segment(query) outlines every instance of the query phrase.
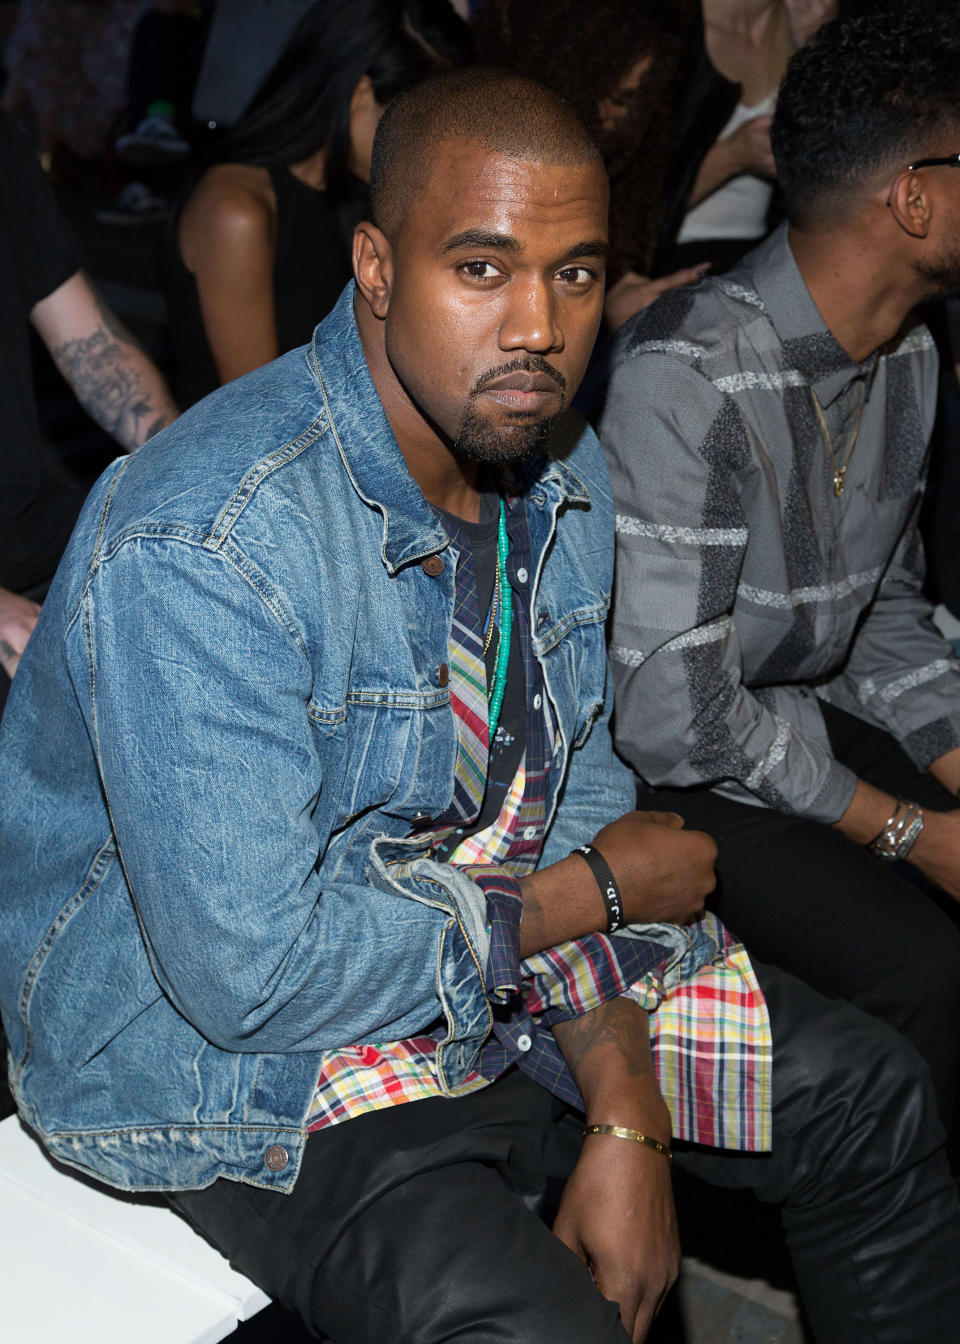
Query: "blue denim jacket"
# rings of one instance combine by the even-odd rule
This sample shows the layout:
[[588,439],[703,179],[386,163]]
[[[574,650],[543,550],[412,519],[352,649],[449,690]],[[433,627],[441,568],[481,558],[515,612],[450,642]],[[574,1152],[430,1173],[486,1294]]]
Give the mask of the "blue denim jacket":
[[[484,895],[465,875],[430,859],[409,835],[414,818],[442,815],[452,799],[456,734],[445,676],[457,556],[406,467],[372,384],[354,324],[351,285],[308,345],[210,396],[136,454],[111,466],[91,493],[17,675],[0,732],[0,920],[0,1002],[10,1045],[11,1083],[24,1116],[58,1158],[126,1189],[199,1188],[222,1175],[284,1190],[293,1185],[305,1136],[302,1128],[324,1048],[407,1037],[443,1017],[440,1079],[453,1088],[471,1068],[492,1022],[484,981],[489,943]],[[612,572],[612,505],[604,461],[592,432],[570,414],[562,419],[525,492],[532,553],[533,642],[559,726],[542,863],[552,863],[633,805],[632,776],[613,756],[607,723],[604,629]],[[435,578],[420,562],[438,554],[445,563]]]

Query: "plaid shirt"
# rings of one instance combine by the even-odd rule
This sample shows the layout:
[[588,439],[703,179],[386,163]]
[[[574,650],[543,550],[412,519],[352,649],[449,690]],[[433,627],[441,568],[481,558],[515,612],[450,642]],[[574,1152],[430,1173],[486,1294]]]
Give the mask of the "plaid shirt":
[[[518,947],[522,902],[518,880],[535,869],[544,843],[547,789],[554,734],[548,698],[530,640],[529,599],[531,566],[522,499],[508,499],[509,579],[514,590],[514,629],[519,640],[526,695],[526,749],[494,823],[470,835],[467,799],[477,737],[462,726],[486,707],[470,700],[468,685],[451,685],[459,738],[457,779],[450,812],[433,827],[432,843],[485,891],[491,934],[487,984],[494,1011],[494,1030],[481,1055],[479,1068],[455,1091],[459,1096],[481,1088],[514,1065],[566,1102],[581,1107],[581,1096],[551,1033],[550,1026],[625,994],[650,1011],[654,1061],[677,1138],[718,1146],[760,1150],[770,1147],[770,1037],[765,1004],[745,954],[711,915],[685,929],[664,926],[662,943],[628,935],[589,935],[520,961]],[[441,1095],[433,1058],[444,1028],[402,1041],[325,1052],[307,1128],[317,1130],[373,1109]],[[450,669],[469,667],[483,626],[470,551],[463,549],[458,563],[456,612],[451,635]],[[478,815],[483,790],[473,797],[472,816]]]

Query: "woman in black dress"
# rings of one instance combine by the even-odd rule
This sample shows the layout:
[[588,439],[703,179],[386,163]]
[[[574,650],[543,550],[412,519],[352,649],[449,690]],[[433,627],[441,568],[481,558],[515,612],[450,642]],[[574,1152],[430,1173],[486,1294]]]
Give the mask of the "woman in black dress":
[[219,386],[306,342],[351,275],[352,226],[364,215],[372,142],[378,120],[389,100],[418,80],[469,61],[473,49],[468,28],[444,0],[321,0],[300,21],[274,68],[239,124],[217,148],[217,161],[201,173],[172,230],[167,280],[171,332],[178,366],[177,394],[184,408]]

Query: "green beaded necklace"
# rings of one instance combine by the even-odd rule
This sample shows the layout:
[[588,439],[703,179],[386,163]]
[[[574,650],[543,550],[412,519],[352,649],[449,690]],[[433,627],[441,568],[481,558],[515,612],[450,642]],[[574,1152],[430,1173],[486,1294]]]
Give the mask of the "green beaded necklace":
[[507,577],[506,566],[509,553],[509,542],[506,524],[505,505],[502,496],[499,503],[496,582],[497,590],[501,596],[501,616],[493,685],[488,704],[488,742],[492,748],[500,715],[506,684],[512,634],[513,600],[512,590]]

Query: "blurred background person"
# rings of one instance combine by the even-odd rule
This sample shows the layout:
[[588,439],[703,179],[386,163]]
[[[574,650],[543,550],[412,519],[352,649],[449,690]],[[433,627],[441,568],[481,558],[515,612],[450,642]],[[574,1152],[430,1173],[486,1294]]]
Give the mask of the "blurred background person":
[[125,100],[125,82],[131,39],[144,0],[20,0],[7,48],[8,81],[4,92],[3,109],[15,116],[26,116],[33,123],[44,166],[49,167],[65,153],[87,161],[102,155]]
[[114,142],[118,174],[124,184],[111,202],[97,211],[97,221],[114,225],[138,224],[168,217],[174,195],[182,188],[192,151],[195,129],[190,109],[203,54],[212,7],[209,0],[152,0],[143,7],[133,32],[126,78],[126,102],[121,133]]
[[32,377],[31,326],[85,410],[117,445],[132,451],[178,414],[160,372],[93,287],[81,268],[82,250],[61,215],[49,183],[27,138],[9,118],[0,114],[0,175],[5,189],[0,197],[0,711],[5,701],[7,690],[85,496],[51,462],[39,420]]
[[399,92],[427,76],[467,62],[473,53],[469,29],[446,0],[321,0],[298,23],[275,67],[239,122],[216,148],[215,161],[199,178],[174,225],[168,267],[168,300],[180,403],[188,406],[220,385],[307,341],[350,277],[353,224],[364,214],[373,134],[384,107]]
[[674,114],[682,62],[697,10],[697,0],[675,0],[671,5],[644,0],[626,6],[618,0],[599,0],[590,6],[588,28],[579,0],[486,0],[477,11],[474,24],[480,59],[528,74],[567,97],[592,131],[603,153],[611,185],[610,220],[611,252],[605,315],[612,329],[668,289],[698,277],[696,263],[675,274],[651,281],[653,259],[660,232],[663,184],[674,133]]
[[777,89],[791,55],[827,20],[836,16],[837,0],[702,0],[701,12],[694,15],[681,68],[676,116],[677,135],[666,174],[662,232],[653,268],[668,271],[695,262],[710,261],[715,269],[726,269],[768,233],[775,170],[770,143],[770,129]]

